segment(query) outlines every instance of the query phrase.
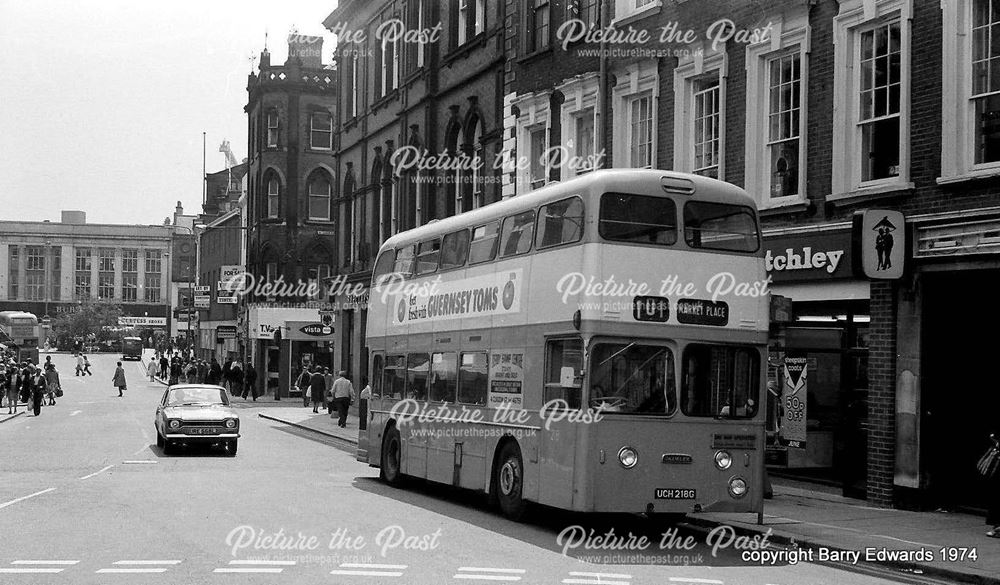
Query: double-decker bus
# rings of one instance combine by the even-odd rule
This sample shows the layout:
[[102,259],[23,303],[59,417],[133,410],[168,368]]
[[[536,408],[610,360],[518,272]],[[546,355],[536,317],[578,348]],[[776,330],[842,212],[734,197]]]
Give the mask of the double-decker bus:
[[485,492],[509,517],[520,517],[527,501],[579,512],[639,513],[661,518],[699,511],[762,513],[765,430],[761,391],[765,381],[769,299],[755,202],[740,188],[714,179],[666,171],[629,169],[599,171],[397,234],[382,245],[374,268],[367,326],[372,392],[367,429],[360,431],[358,459],[379,467],[382,479],[395,485],[408,476]]
[[37,317],[31,313],[16,311],[1,311],[0,316],[0,329],[16,350],[18,361],[30,361],[35,364],[39,364],[39,352],[38,348],[39,336],[39,326]]

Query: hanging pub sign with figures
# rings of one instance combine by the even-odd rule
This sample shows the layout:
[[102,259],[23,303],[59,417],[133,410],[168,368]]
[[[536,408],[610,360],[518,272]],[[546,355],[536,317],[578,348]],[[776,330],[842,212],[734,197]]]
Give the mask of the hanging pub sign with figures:
[[907,249],[906,227],[904,214],[898,211],[879,209],[869,209],[855,213],[853,220],[853,271],[857,276],[877,280],[888,280],[901,278],[904,272]]

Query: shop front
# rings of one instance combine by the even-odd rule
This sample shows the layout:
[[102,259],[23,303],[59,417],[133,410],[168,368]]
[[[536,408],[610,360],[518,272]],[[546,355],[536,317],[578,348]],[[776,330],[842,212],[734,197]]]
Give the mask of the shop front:
[[769,348],[768,395],[768,463],[772,473],[840,487],[846,496],[865,498],[867,468],[869,307],[870,289],[868,281],[855,279],[852,267],[852,233],[850,223],[824,226],[812,226],[808,232],[773,231],[765,234],[765,261],[772,283],[772,324]]
[[369,276],[351,284],[333,298],[334,306],[338,307],[337,320],[340,330],[337,335],[340,346],[339,351],[335,352],[336,369],[345,371],[356,387],[361,389],[362,377],[368,372],[368,353],[366,341],[366,333],[370,290],[367,285]]
[[258,374],[258,389],[261,393],[272,394],[279,399],[302,394],[294,388],[295,378],[300,371],[306,356],[311,360],[328,359],[329,350],[321,351],[315,337],[299,331],[292,332],[292,324],[320,324],[320,311],[316,308],[304,307],[298,308],[251,305],[247,309],[248,333],[249,342],[253,346],[251,357]]
[[979,476],[974,465],[990,444],[989,433],[1000,433],[1000,390],[989,366],[996,359],[998,346],[992,333],[1000,329],[1000,305],[994,300],[1000,287],[1000,216],[917,220],[913,236],[913,277],[900,291],[900,299],[897,380],[897,396],[906,398],[908,417],[901,417],[897,426],[903,439],[897,447],[896,486],[916,508],[981,510],[987,506],[989,485]]

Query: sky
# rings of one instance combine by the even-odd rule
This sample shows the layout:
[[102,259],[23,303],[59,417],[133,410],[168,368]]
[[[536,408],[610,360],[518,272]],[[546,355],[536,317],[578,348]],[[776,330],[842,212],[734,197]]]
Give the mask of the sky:
[[287,55],[286,37],[293,26],[302,34],[324,35],[324,63],[330,63],[334,40],[321,23],[336,6],[336,0],[215,0],[160,2],[104,0],[0,0],[0,220],[60,221],[60,210],[85,210],[88,223],[161,224],[181,200],[186,214],[200,213],[202,197],[202,133],[206,132],[207,172],[225,169],[225,159],[218,146],[227,139],[238,161],[247,156],[246,87],[248,73],[255,67],[267,35],[272,64],[283,64]]

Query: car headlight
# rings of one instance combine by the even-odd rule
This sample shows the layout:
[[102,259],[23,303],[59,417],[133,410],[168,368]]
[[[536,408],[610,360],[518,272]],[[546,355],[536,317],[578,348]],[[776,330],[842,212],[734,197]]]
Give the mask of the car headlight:
[[631,447],[627,446],[621,448],[618,454],[619,460],[623,467],[629,469],[635,466],[638,460],[638,454],[636,450]]
[[732,462],[732,458],[730,454],[726,451],[720,451],[722,450],[716,452],[714,459],[715,461],[715,465],[721,470],[726,470],[731,466]]
[[745,480],[740,477],[734,477],[729,480],[729,492],[732,497],[737,498],[741,498],[746,495],[748,488]]
[[169,421],[169,428],[174,429],[176,429],[180,427],[181,423],[179,420],[173,420]]
[[226,419],[225,424],[226,428],[232,429],[236,427],[237,423],[236,419]]

